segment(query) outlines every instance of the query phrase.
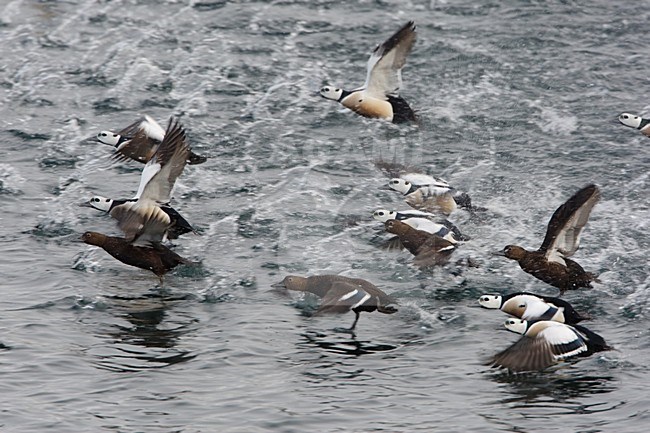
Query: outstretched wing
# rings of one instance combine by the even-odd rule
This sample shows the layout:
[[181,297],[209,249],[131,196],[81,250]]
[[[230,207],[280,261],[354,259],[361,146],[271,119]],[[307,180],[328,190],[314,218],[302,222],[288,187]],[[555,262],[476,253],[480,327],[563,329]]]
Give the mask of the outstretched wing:
[[595,185],[591,183],[577,192],[555,211],[548,225],[547,232],[543,242],[539,250],[545,252],[547,260],[565,264],[563,257],[569,257],[575,253],[579,246],[581,232],[588,221],[591,211],[600,198],[600,189]]
[[405,64],[407,57],[411,51],[416,38],[415,25],[413,21],[409,21],[387,40],[375,48],[368,61],[367,68],[367,76],[364,88],[372,95],[378,98],[385,99],[387,95],[397,96],[402,85],[401,70]]
[[142,173],[139,187],[135,198],[142,200],[151,200],[160,204],[165,204],[170,201],[174,185],[177,178],[182,172],[186,164],[190,150],[184,130],[177,120],[174,122],[171,118],[164,138],[153,157],[145,166]]
[[509,347],[490,358],[487,364],[497,367],[502,367],[514,372],[531,371],[538,371],[550,366],[555,362],[551,346],[545,339],[523,336]]

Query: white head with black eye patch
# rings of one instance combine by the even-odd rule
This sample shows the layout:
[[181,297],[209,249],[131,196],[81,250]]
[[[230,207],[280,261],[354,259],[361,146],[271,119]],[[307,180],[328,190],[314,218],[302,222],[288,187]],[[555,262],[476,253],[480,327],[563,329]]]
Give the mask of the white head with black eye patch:
[[389,211],[384,209],[380,209],[373,212],[373,218],[378,221],[382,222],[386,222],[390,219],[395,219],[396,217],[396,212],[394,211]]
[[482,295],[478,301],[481,307],[489,309],[498,309],[501,307],[502,299],[501,295]]
[[634,128],[639,128],[643,119],[639,116],[628,113],[623,113],[619,115],[618,120],[624,125]]
[[96,209],[101,210],[107,212],[109,211],[113,203],[113,200],[105,197],[99,196],[93,196],[90,200],[89,202],[90,206]]
[[411,188],[411,183],[403,179],[399,178],[394,178],[389,181],[388,186],[392,189],[397,191],[403,194],[407,194]]
[[320,95],[325,98],[337,101],[340,99],[343,93],[343,89],[337,88],[330,86],[325,86],[320,89]]
[[527,330],[528,325],[526,320],[512,318],[508,319],[504,322],[504,326],[509,330],[516,333],[521,334],[525,334]]
[[97,134],[97,137],[98,141],[103,142],[102,143],[110,145],[115,146],[119,143],[121,136],[118,134],[108,131],[101,131],[101,132]]

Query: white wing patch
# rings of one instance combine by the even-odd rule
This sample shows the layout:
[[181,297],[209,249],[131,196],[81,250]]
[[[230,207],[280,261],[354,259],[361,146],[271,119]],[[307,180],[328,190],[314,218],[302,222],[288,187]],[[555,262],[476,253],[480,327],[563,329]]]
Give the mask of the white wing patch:
[[404,179],[414,185],[419,186],[429,185],[446,188],[450,188],[449,183],[443,179],[434,177],[429,175],[418,173],[408,173],[400,176],[400,178]]
[[354,289],[354,290],[347,293],[339,298],[338,301],[343,301],[355,296],[358,292],[358,289]]
[[567,325],[557,322],[543,322],[549,326],[538,333],[537,338],[543,338],[551,344],[554,345],[561,345],[571,343],[580,339],[574,330]]
[[154,119],[147,115],[145,115],[143,121],[140,126],[142,130],[147,136],[151,138],[162,142],[165,135],[165,131]]
[[371,298],[371,295],[367,293],[366,293],[364,297],[358,302],[351,306],[350,309],[354,309],[362,305],[368,300]]
[[550,307],[544,302],[538,299],[531,296],[532,299],[526,300],[526,307],[523,314],[521,318],[525,320],[530,320],[541,317]]
[[157,163],[154,158],[146,164],[142,171],[141,178],[137,193],[134,197],[136,200],[140,198],[148,184],[150,183],[154,176],[160,172],[161,168],[161,164]]

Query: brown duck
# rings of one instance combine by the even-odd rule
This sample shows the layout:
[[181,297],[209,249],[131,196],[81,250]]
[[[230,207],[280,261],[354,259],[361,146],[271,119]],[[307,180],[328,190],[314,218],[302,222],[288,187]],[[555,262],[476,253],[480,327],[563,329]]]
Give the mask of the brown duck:
[[156,274],[162,283],[164,274],[181,264],[193,265],[194,263],[180,256],[160,243],[151,243],[150,246],[137,246],[123,238],[109,236],[96,232],[88,231],[83,234],[81,238],[85,243],[92,245],[99,246],[112,256],[123,263],[143,269],[149,270]]
[[398,220],[389,220],[384,223],[386,231],[397,235],[404,247],[415,256],[414,264],[418,266],[425,267],[433,265],[442,265],[448,262],[450,256],[456,248],[455,244],[437,235],[418,230]]
[[550,220],[544,240],[539,249],[535,251],[529,251],[519,246],[511,245],[506,246],[502,252],[497,254],[517,261],[523,270],[537,278],[560,289],[561,293],[568,290],[584,287],[592,288],[591,281],[598,281],[596,276],[586,271],[576,262],[568,258],[573,255],[579,246],[581,232],[588,220],[591,211],[600,198],[600,190],[596,185],[590,184],[578,191],[555,211]]
[[[154,119],[146,115],[116,133],[109,131],[102,131],[96,135],[99,142],[115,146],[115,158],[119,160],[134,160],[143,163],[149,162],[155,154],[165,135],[165,131]],[[198,155],[190,151],[187,156],[187,162],[190,164],[200,164],[206,161],[206,157]]]
[[349,330],[354,330],[362,311],[369,312],[377,311],[381,313],[390,314],[396,313],[397,309],[389,304],[395,303],[393,299],[373,284],[365,280],[337,275],[320,275],[305,277],[290,275],[272,286],[296,291],[309,292],[323,299],[320,307],[314,315],[330,313],[344,313],[351,310],[355,313],[355,319]]

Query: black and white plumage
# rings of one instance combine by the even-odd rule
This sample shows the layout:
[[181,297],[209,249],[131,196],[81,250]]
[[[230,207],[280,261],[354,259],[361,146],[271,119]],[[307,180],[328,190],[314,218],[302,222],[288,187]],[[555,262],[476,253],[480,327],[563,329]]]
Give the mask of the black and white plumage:
[[363,86],[350,91],[330,86],[321,87],[320,93],[324,98],[337,101],[347,108],[363,116],[373,118],[379,118],[398,123],[416,120],[415,113],[404,99],[399,94],[402,84],[401,72],[411,51],[416,39],[415,25],[413,21],[409,21],[387,40],[375,48],[367,63],[367,77]]
[[624,125],[639,130],[643,134],[650,137],[650,118],[644,118],[640,116],[628,113],[623,113],[619,115],[618,120]]
[[513,316],[529,321],[550,320],[573,325],[590,318],[577,312],[570,303],[562,299],[553,297],[548,297],[525,292],[519,292],[502,296],[498,295],[485,294],[478,298],[479,303],[483,308],[492,309],[499,309],[504,312]]
[[171,119],[162,141],[155,153],[143,168],[137,193],[132,199],[115,201],[98,196],[93,197],[90,202],[90,206],[107,212],[118,221],[118,225],[125,234],[125,239],[138,245],[145,246],[160,242],[188,229],[193,230],[187,221],[169,205],[176,180],[185,167],[190,149],[185,132],[179,122]]
[[176,181],[184,169],[190,149],[185,132],[179,122],[170,120],[165,137],[152,158],[145,166],[142,172],[140,183],[134,201],[127,201],[123,204],[112,209],[111,215],[118,220],[118,225],[125,233],[127,239],[139,238],[145,241],[161,241],[171,224],[171,219],[167,213],[162,210],[161,206],[169,204]]
[[[164,139],[165,131],[154,119],[147,115],[144,116],[116,133],[109,131],[102,131],[97,134],[98,141],[115,147],[115,158],[121,160],[134,160],[143,163],[147,163],[153,156]],[[199,164],[205,162],[207,158],[197,155],[190,151],[188,158],[188,164]]]
[[373,218],[378,221],[383,222],[393,219],[401,221],[415,229],[437,235],[453,243],[457,243],[463,238],[458,228],[449,221],[434,214],[417,210],[392,211],[384,209],[379,209],[373,212]]
[[[171,221],[171,225],[167,231],[167,238],[173,240],[184,234],[191,232],[196,234],[197,232],[187,220],[176,210],[167,204],[160,205],[160,207],[169,217]],[[89,205],[94,208],[103,211],[116,218],[116,214],[112,213],[113,209],[128,202],[133,202],[137,199],[112,199],[100,196],[94,196],[89,200]]]
[[512,332],[523,334],[521,338],[509,347],[490,358],[488,365],[505,368],[512,372],[536,371],[544,369],[560,361],[577,356],[584,357],[597,352],[611,349],[601,336],[580,325],[569,325],[554,321],[529,321],[511,318],[504,323],[505,327]]
[[415,209],[430,212],[439,212],[445,215],[449,215],[458,207],[454,197],[455,190],[444,180],[427,175],[416,173],[409,173],[399,177],[390,179],[388,183],[389,188],[402,194],[407,204]]

